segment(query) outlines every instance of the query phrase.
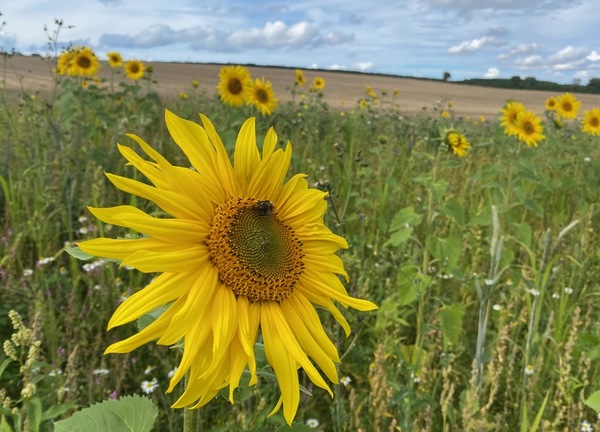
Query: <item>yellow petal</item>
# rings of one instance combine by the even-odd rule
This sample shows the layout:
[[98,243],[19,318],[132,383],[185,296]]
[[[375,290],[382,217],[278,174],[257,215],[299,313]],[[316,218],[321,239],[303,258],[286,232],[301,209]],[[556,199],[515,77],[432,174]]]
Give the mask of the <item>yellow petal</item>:
[[273,127],[270,127],[265,136],[263,141],[262,152],[262,158],[264,159],[273,153],[277,144],[277,135]]
[[209,253],[206,245],[199,245],[177,250],[161,251],[139,250],[129,255],[122,260],[121,265],[133,267],[145,273],[160,272],[169,272],[173,273],[186,272],[202,268],[207,261]]
[[242,185],[242,194],[246,195],[248,190],[245,190],[252,175],[260,161],[260,157],[256,143],[255,120],[253,117],[246,120],[239,131],[234,152],[234,169],[238,179],[239,184]]
[[150,238],[128,239],[97,238],[76,243],[78,247],[87,254],[99,257],[121,260],[134,253],[140,250],[168,250],[173,247],[160,240]]

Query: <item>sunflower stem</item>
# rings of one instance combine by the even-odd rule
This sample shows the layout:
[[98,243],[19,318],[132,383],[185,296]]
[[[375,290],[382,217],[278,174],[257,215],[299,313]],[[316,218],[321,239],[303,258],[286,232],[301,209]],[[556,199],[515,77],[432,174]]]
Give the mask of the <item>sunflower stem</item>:
[[200,430],[199,427],[200,422],[199,421],[199,410],[195,409],[185,408],[184,413],[184,419],[183,432],[197,432]]

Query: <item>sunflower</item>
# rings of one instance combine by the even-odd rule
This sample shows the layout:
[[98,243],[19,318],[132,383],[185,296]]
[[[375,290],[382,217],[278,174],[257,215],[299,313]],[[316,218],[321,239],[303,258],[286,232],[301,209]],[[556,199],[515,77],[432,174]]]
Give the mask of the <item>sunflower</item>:
[[597,136],[600,135],[600,108],[595,108],[591,110],[584,112],[584,118],[582,121],[582,130],[586,133]]
[[116,52],[108,52],[107,54],[109,65],[112,68],[119,68],[123,66],[123,61],[120,53]]
[[278,139],[272,128],[265,136],[261,152],[257,149],[254,118],[250,118],[241,127],[233,153],[234,165],[230,162],[227,151],[209,119],[201,115],[203,127],[166,111],[166,124],[175,142],[190,160],[193,169],[174,166],[139,137],[130,135],[152,161],[145,160],[132,148],[119,145],[119,150],[126,160],[147,177],[152,185],[112,174],[106,175],[118,189],[153,201],[169,218],[154,217],[132,206],[89,209],[95,216],[106,223],[130,228],[144,235],[138,238],[119,239],[99,238],[78,243],[81,250],[92,255],[120,260],[122,266],[131,266],[143,272],[160,273],[152,282],[120,304],[108,324],[109,329],[135,320],[160,306],[166,305],[166,309],[158,319],[135,335],[109,346],[104,353],[127,353],[152,340],[161,345],[172,345],[184,340],[183,356],[167,390],[171,391],[188,374],[187,387],[173,406],[198,408],[210,402],[220,390],[229,387],[230,402],[247,366],[251,376],[250,385],[257,383],[255,345],[260,332],[267,360],[272,367],[282,394],[271,415],[283,407],[284,417],[290,425],[298,409],[300,397],[298,369],[302,367],[313,384],[333,393],[315,365],[334,383],[339,383],[335,363],[341,362],[337,350],[324,330],[316,307],[327,309],[349,336],[350,326],[333,302],[363,311],[376,309],[376,304],[349,296],[338,275],[349,278],[336,251],[348,246],[346,240],[332,233],[322,222],[327,206],[326,193],[308,187],[304,174],[297,174],[285,182],[292,152],[290,143],[283,149],[276,149]]
[[57,62],[56,73],[59,75],[64,75],[68,74],[69,68],[70,68],[71,62],[74,56],[74,52],[72,49],[68,49],[63,51],[59,57]]
[[254,105],[264,115],[269,115],[274,111],[278,104],[278,100],[276,98],[270,82],[262,78],[263,79],[250,80],[247,89],[247,93],[246,97],[249,104]]
[[516,118],[515,127],[518,131],[517,135],[518,139],[522,141],[530,147],[537,147],[538,143],[544,139],[543,131],[543,127],[541,124],[541,119],[534,113],[526,110],[519,113]]
[[306,79],[302,70],[298,69],[296,69],[295,74],[296,77],[295,82],[296,85],[301,87],[305,85],[306,83]]
[[548,97],[545,102],[545,106],[546,110],[553,111],[555,111],[557,108],[557,97],[554,96]]
[[559,116],[564,119],[569,120],[576,118],[580,107],[582,103],[570,93],[566,92],[557,98],[557,106],[556,111]]
[[464,157],[467,153],[471,146],[468,140],[464,134],[459,133],[455,131],[448,131],[445,136],[445,142],[448,147],[452,150],[454,154],[460,157]]
[[216,88],[222,101],[227,105],[235,107],[243,105],[247,102],[247,94],[246,90],[250,80],[250,72],[245,67],[239,66],[226,66],[221,69],[219,75],[220,81]]
[[125,75],[132,80],[137,81],[143,78],[146,68],[143,62],[138,60],[129,60],[124,64]]
[[313,87],[317,90],[322,90],[325,86],[325,82],[324,78],[318,76],[313,79]]
[[518,130],[516,127],[516,121],[517,115],[521,112],[525,111],[525,106],[521,103],[513,101],[509,101],[506,105],[504,109],[501,110],[502,115],[500,118],[501,122],[501,126],[505,127],[505,135],[518,135]]
[[79,47],[74,50],[68,70],[68,74],[75,76],[92,76],[96,74],[100,67],[100,63],[93,51],[88,47]]
[[378,96],[376,92],[375,92],[371,86],[367,85],[365,88],[365,91],[368,96],[374,99],[379,97]]

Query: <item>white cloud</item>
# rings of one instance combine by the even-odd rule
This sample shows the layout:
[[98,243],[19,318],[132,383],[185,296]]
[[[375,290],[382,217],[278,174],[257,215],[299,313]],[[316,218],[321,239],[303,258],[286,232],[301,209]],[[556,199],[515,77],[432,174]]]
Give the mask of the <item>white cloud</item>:
[[594,50],[585,58],[588,60],[594,62],[600,60],[600,54],[595,50]]
[[507,53],[499,55],[497,58],[502,61],[517,56],[522,55],[529,54],[538,50],[538,46],[537,43],[532,43],[530,44],[519,44],[515,46]]
[[454,55],[469,54],[480,50],[486,46],[493,45],[497,46],[498,42],[496,38],[486,36],[481,38],[475,39],[469,41],[465,41],[457,45],[452,46],[448,49],[448,53]]
[[493,78],[497,78],[500,74],[500,72],[498,68],[492,67],[487,70],[484,76],[484,78],[493,79]]
[[363,72],[368,71],[373,69],[374,65],[372,62],[359,62],[354,65],[354,66],[357,70]]
[[549,62],[553,63],[562,62],[575,59],[580,58],[585,54],[586,50],[582,48],[575,48],[569,45],[570,46],[565,47],[549,57]]

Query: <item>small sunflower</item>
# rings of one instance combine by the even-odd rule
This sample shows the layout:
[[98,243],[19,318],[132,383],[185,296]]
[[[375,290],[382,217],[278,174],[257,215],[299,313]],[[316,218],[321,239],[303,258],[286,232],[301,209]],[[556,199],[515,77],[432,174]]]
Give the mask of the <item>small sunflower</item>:
[[61,53],[58,59],[57,63],[56,72],[59,75],[65,75],[69,73],[69,69],[72,61],[74,57],[75,51],[71,49],[68,49]]
[[445,119],[447,119],[451,117],[451,115],[449,111],[445,110],[444,109],[441,113],[441,117]]
[[189,96],[186,92],[181,91],[179,94],[179,98],[182,100],[186,100],[190,97]]
[[70,65],[68,69],[68,73],[73,76],[91,76],[96,75],[100,67],[100,63],[93,51],[88,47],[77,47],[74,51],[70,61]]
[[379,97],[378,96],[376,92],[375,92],[371,86],[367,85],[365,88],[365,91],[368,96],[374,99]]
[[202,125],[179,118],[167,110],[166,124],[174,141],[189,159],[194,169],[171,165],[166,159],[139,137],[129,135],[151,160],[143,159],[135,149],[119,145],[119,150],[128,162],[148,178],[150,184],[112,174],[106,176],[119,189],[154,202],[166,217],[154,217],[131,205],[89,209],[95,216],[106,223],[126,227],[142,234],[139,238],[114,239],[100,238],[81,242],[77,245],[87,254],[114,259],[145,273],[160,273],[150,283],[120,304],[107,325],[109,329],[131,322],[163,305],[167,307],[161,316],[138,333],[108,347],[105,353],[127,353],[152,340],[169,347],[183,340],[183,357],[169,384],[168,393],[187,375],[186,388],[173,406],[198,408],[210,402],[221,390],[228,387],[230,402],[247,367],[250,375],[250,385],[257,383],[257,367],[254,346],[261,333],[264,351],[279,384],[281,395],[271,414],[283,407],[283,415],[289,425],[293,422],[300,400],[299,368],[317,386],[334,395],[316,365],[333,384],[339,382],[335,364],[341,362],[337,350],[324,329],[317,308],[328,310],[348,335],[351,327],[333,302],[362,311],[377,309],[376,304],[349,296],[338,275],[348,278],[337,250],[349,247],[345,239],[333,233],[324,225],[323,217],[327,208],[326,193],[309,187],[304,174],[297,174],[285,181],[293,150],[289,143],[282,149],[276,149],[278,140],[273,128],[267,132],[260,152],[257,146],[254,118],[248,119],[241,128],[233,152],[234,164],[210,120],[201,114]]
[[221,69],[219,75],[220,81],[216,88],[222,101],[229,106],[236,107],[243,105],[247,102],[247,88],[251,79],[249,70],[244,67],[237,65],[239,66],[226,66]]
[[519,140],[524,142],[528,146],[537,147],[539,142],[546,138],[543,134],[543,127],[541,124],[541,119],[534,113],[526,110],[519,113],[516,118],[515,127],[518,131],[517,136]]
[[505,135],[518,135],[518,130],[516,126],[516,121],[517,115],[521,112],[525,111],[525,106],[521,103],[513,101],[509,101],[506,105],[504,109],[501,110],[502,115],[500,118],[501,122],[501,126],[505,127]]
[[467,153],[471,146],[468,140],[464,134],[459,133],[455,131],[448,131],[445,136],[445,142],[448,147],[452,150],[454,154],[460,157],[464,157]]
[[117,52],[108,52],[107,54],[109,66],[112,68],[119,68],[123,66],[123,62],[121,54]]
[[547,98],[545,102],[545,106],[546,110],[553,111],[555,111],[557,108],[557,98],[556,96],[552,96],[548,98]]
[[313,87],[317,90],[322,90],[325,86],[325,79],[319,76],[313,79]]
[[139,60],[129,60],[124,64],[124,68],[125,74],[128,78],[134,81],[137,81],[143,78],[146,68],[143,62]]
[[584,118],[582,121],[582,128],[583,132],[596,136],[600,135],[600,108],[595,108],[591,110],[584,112]]
[[557,106],[556,111],[558,115],[562,118],[567,120],[571,120],[576,118],[580,107],[582,103],[570,93],[566,92],[557,98]]
[[200,84],[199,80],[195,79],[193,79],[191,83],[191,85],[194,89],[198,88]]
[[274,91],[272,89],[272,84],[263,78],[254,80],[255,81],[250,80],[247,89],[247,100],[249,104],[253,105],[264,115],[270,115],[276,108],[278,104],[278,99],[276,99]]
[[296,85],[301,87],[305,85],[306,83],[306,79],[302,70],[298,69],[296,69],[295,74],[296,77],[295,82]]

